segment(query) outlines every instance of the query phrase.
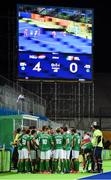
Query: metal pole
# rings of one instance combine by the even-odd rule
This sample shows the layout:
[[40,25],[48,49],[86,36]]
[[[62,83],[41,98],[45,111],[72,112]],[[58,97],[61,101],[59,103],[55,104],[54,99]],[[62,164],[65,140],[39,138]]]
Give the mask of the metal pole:
[[11,40],[10,36],[11,38],[10,33],[10,23],[11,25],[10,21],[9,16],[10,18],[9,10],[8,12],[8,79],[10,79],[10,77],[11,71],[10,73],[11,67],[10,68],[11,62],[11,47],[10,49],[11,45],[11,41],[10,38]]
[[80,122],[81,118],[80,115],[81,111],[81,107],[79,106],[81,106],[80,102],[81,98],[80,95],[81,97],[80,92],[80,83],[78,83],[78,127],[80,127],[79,124],[80,126]]
[[102,122],[100,121],[102,121],[101,108],[99,108],[99,125],[101,129],[102,127]]
[[83,89],[82,96],[82,116],[83,128],[82,126],[83,130],[85,128],[84,124],[85,118],[84,119],[85,106],[85,84],[83,83],[82,91]]
[[17,110],[18,116],[20,114],[19,105],[17,102]]
[[41,98],[41,102],[40,102],[42,105],[42,89],[43,85],[41,80],[40,86],[40,90]]
[[[72,84],[72,91],[71,95],[72,99],[71,97],[72,105],[71,109],[72,113],[71,112],[73,118],[74,105],[74,86],[72,82],[71,86]],[[70,119],[69,121],[69,127],[70,125]]]
[[75,90],[74,94],[75,92],[74,97],[75,101],[73,102],[75,103],[74,106],[74,117],[75,123],[76,125],[77,115],[77,87],[76,86],[77,84],[75,82],[75,85],[74,92]]
[[92,115],[94,119],[95,107],[95,87],[93,82],[92,87]]
[[57,113],[56,115],[57,111],[57,83],[55,81],[55,123],[57,119]]
[[89,93],[91,93],[90,89],[90,85],[89,83],[88,90],[88,125],[89,127],[91,122],[90,118],[91,120],[90,115],[91,110],[90,109],[91,105],[91,101],[90,97],[91,99],[91,94]]

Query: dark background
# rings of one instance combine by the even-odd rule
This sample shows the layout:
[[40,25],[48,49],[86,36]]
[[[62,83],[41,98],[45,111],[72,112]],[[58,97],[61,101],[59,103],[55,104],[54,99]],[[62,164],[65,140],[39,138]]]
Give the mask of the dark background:
[[94,8],[94,44],[93,48],[94,68],[94,74],[99,73],[110,73],[111,71],[110,65],[111,57],[110,59],[111,45],[111,37],[110,16],[111,8],[107,1],[102,1],[95,0],[97,1],[91,0],[60,0],[44,0],[42,1],[38,0],[34,1],[30,0],[24,1],[26,0],[22,0],[22,2],[18,1],[9,1],[10,4],[6,4],[8,3],[8,1],[4,2],[3,3],[0,7],[0,74],[10,79],[15,80],[16,80],[16,75],[17,71],[16,67],[17,63],[17,58],[16,37],[16,7],[17,3],[32,4],[43,5],[62,6],[67,7],[65,6],[72,7]]

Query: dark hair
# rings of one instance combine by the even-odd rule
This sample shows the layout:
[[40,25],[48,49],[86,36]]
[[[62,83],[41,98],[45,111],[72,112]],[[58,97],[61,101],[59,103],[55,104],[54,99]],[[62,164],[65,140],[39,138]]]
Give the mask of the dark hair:
[[26,132],[26,134],[29,134],[30,133],[30,129],[27,129]]
[[19,128],[15,131],[18,133],[22,132],[21,131],[21,128]]
[[60,133],[61,131],[60,127],[59,129],[58,127],[56,130],[57,133]]
[[64,132],[67,132],[68,128],[66,127],[63,128]]
[[97,125],[93,125],[93,126],[95,129],[99,129],[101,128]]
[[48,128],[45,124],[42,128],[43,131],[46,131]]
[[74,127],[71,131],[71,132],[76,133],[77,131]]
[[32,136],[35,132],[36,134],[36,130],[33,129],[31,132]]

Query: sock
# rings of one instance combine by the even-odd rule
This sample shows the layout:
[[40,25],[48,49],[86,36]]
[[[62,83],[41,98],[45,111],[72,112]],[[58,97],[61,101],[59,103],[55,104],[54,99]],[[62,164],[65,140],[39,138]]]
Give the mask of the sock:
[[49,168],[52,172],[52,159],[50,159],[49,162]]
[[28,171],[31,172],[32,170],[32,162],[30,161],[28,161]]
[[29,165],[28,161],[25,161],[25,168],[26,172],[29,172]]
[[55,172],[55,161],[52,161],[52,172]]
[[22,160],[19,165],[20,171],[20,172],[24,172],[25,170],[24,162]]
[[38,173],[40,170],[40,160],[37,160],[36,165],[36,169]]
[[67,160],[64,159],[63,161],[64,169],[63,167],[64,171],[68,172],[67,171]]
[[86,165],[86,169],[88,172],[89,168],[89,164],[91,163],[90,159],[88,159]]
[[49,171],[49,161],[46,161],[45,164],[46,169],[45,167],[46,171]]
[[44,161],[41,161],[40,164],[40,170],[41,172],[44,171]]
[[18,172],[20,172],[20,162],[21,164],[20,160],[17,165]]
[[77,161],[74,161],[74,169],[75,171],[79,171],[79,161],[75,160]]
[[67,159],[67,168],[69,172],[70,170],[70,161],[71,160]]
[[63,161],[60,161],[60,164],[61,172],[64,172],[64,165]]
[[31,166],[31,170],[34,171],[35,169],[35,164],[33,160],[32,159]]
[[58,161],[53,162],[55,163],[55,172],[58,172]]

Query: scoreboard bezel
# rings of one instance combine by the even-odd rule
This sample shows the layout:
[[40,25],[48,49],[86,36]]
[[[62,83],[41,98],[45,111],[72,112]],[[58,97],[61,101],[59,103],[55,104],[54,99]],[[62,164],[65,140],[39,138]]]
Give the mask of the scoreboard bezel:
[[[94,43],[93,45],[94,39],[94,10],[93,8],[89,8],[75,7],[72,8],[72,7],[54,6],[45,5],[43,6],[44,5],[34,4],[17,4],[17,19],[16,17],[17,21],[17,36],[16,34],[17,40],[17,80],[22,81],[44,81],[48,82],[46,81],[55,82],[64,82],[62,81],[67,82],[86,82],[90,83],[88,82],[93,82],[93,73],[94,69],[93,67],[94,63],[93,58],[93,49]],[[91,65],[92,63],[91,71],[92,75],[92,79],[72,79],[68,78],[70,79],[62,78],[58,79],[50,78],[51,79],[47,78],[49,79],[45,78],[40,78],[42,77],[35,79],[37,78],[31,78],[29,77],[28,79],[24,78],[21,78],[19,75],[18,65],[19,59],[18,61],[19,56],[18,53],[19,55],[18,46],[19,48],[18,37],[19,36],[18,33],[19,29],[18,28],[18,7],[23,5],[29,5],[33,7],[52,7],[56,8],[58,7],[65,8],[80,9],[91,10],[93,15],[92,20],[93,21],[92,26],[92,52],[91,54],[87,54],[91,56],[92,60]],[[77,56],[77,54],[74,54],[74,56]],[[44,51],[43,53],[45,53]],[[66,54],[65,52],[64,54]]]

